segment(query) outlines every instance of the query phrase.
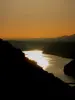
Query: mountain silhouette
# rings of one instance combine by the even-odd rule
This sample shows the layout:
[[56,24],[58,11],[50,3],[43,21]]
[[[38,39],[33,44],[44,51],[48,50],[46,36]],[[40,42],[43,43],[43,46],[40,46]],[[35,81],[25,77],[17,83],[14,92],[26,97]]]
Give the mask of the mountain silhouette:
[[75,59],[75,34],[74,34],[70,36],[64,36],[56,38],[54,38],[51,42],[47,43],[46,44],[44,47],[44,52],[47,53],[54,55],[55,55],[67,58]]
[[71,76],[74,78],[75,78],[75,59],[73,60],[64,66],[64,72],[66,75]]
[[63,36],[56,38],[55,37],[55,41],[66,42],[75,42],[75,34],[69,36],[65,35],[67,36]]

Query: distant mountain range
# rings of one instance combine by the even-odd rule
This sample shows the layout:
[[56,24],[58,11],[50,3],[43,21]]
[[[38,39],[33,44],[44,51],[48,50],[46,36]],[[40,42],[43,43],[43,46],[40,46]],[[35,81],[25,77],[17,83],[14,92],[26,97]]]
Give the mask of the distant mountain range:
[[75,34],[69,36],[65,36],[54,38],[44,38],[40,39],[42,38],[33,39],[19,40],[9,40],[10,43],[14,46],[21,49],[22,51],[25,50],[37,49],[41,49],[46,53],[47,53],[59,56],[71,58],[75,59]]
[[37,38],[25,39],[12,40],[7,40],[10,42],[14,42],[12,41],[19,42],[35,42],[33,41],[38,42],[52,42],[50,41],[59,42],[59,41],[62,42],[60,41],[65,42],[63,41],[68,42],[75,42],[75,34],[69,36],[67,35],[55,38]]
[[57,41],[70,42],[75,42],[75,34],[68,36],[64,36],[53,39],[53,40]]

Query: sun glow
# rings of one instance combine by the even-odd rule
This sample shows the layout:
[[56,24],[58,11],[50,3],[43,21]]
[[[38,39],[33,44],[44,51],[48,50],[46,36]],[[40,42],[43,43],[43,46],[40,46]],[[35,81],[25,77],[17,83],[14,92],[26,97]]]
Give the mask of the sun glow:
[[37,64],[38,65],[44,69],[46,69],[48,66],[49,65],[48,60],[46,57],[44,57],[43,51],[39,50],[33,50],[29,51],[23,51],[24,54],[25,52],[25,56],[31,60],[34,60]]

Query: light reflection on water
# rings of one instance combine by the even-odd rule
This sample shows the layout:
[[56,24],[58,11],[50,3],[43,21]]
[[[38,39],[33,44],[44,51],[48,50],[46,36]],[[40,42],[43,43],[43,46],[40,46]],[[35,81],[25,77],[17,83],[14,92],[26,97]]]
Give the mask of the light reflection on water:
[[41,50],[32,50],[28,51],[23,51],[24,54],[25,52],[25,56],[31,60],[34,60],[37,64],[38,65],[44,69],[45,70],[49,72],[49,73],[53,73],[54,75],[58,77],[62,80],[68,83],[71,82],[75,82],[75,80],[70,77],[66,76],[63,71],[64,65],[65,65],[71,61],[73,59],[69,59],[56,56],[47,54],[43,54],[43,51]]
[[49,60],[52,58],[49,58],[43,54],[43,51],[39,50],[32,50],[30,51],[22,51],[26,54],[24,55],[31,60],[34,60],[37,64],[38,65],[44,69],[45,70],[49,65]]

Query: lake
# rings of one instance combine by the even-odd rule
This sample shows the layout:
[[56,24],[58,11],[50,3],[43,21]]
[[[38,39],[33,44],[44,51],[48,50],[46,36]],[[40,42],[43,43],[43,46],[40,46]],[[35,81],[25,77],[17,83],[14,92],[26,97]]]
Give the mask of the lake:
[[38,65],[44,69],[45,70],[49,72],[49,73],[53,73],[54,75],[67,83],[75,83],[75,80],[71,77],[65,75],[63,71],[64,66],[72,60],[73,59],[64,58],[53,55],[48,54],[44,54],[42,50],[31,50],[27,51],[23,51],[24,54],[25,52],[26,57],[30,59],[30,60],[34,60],[37,64]]

